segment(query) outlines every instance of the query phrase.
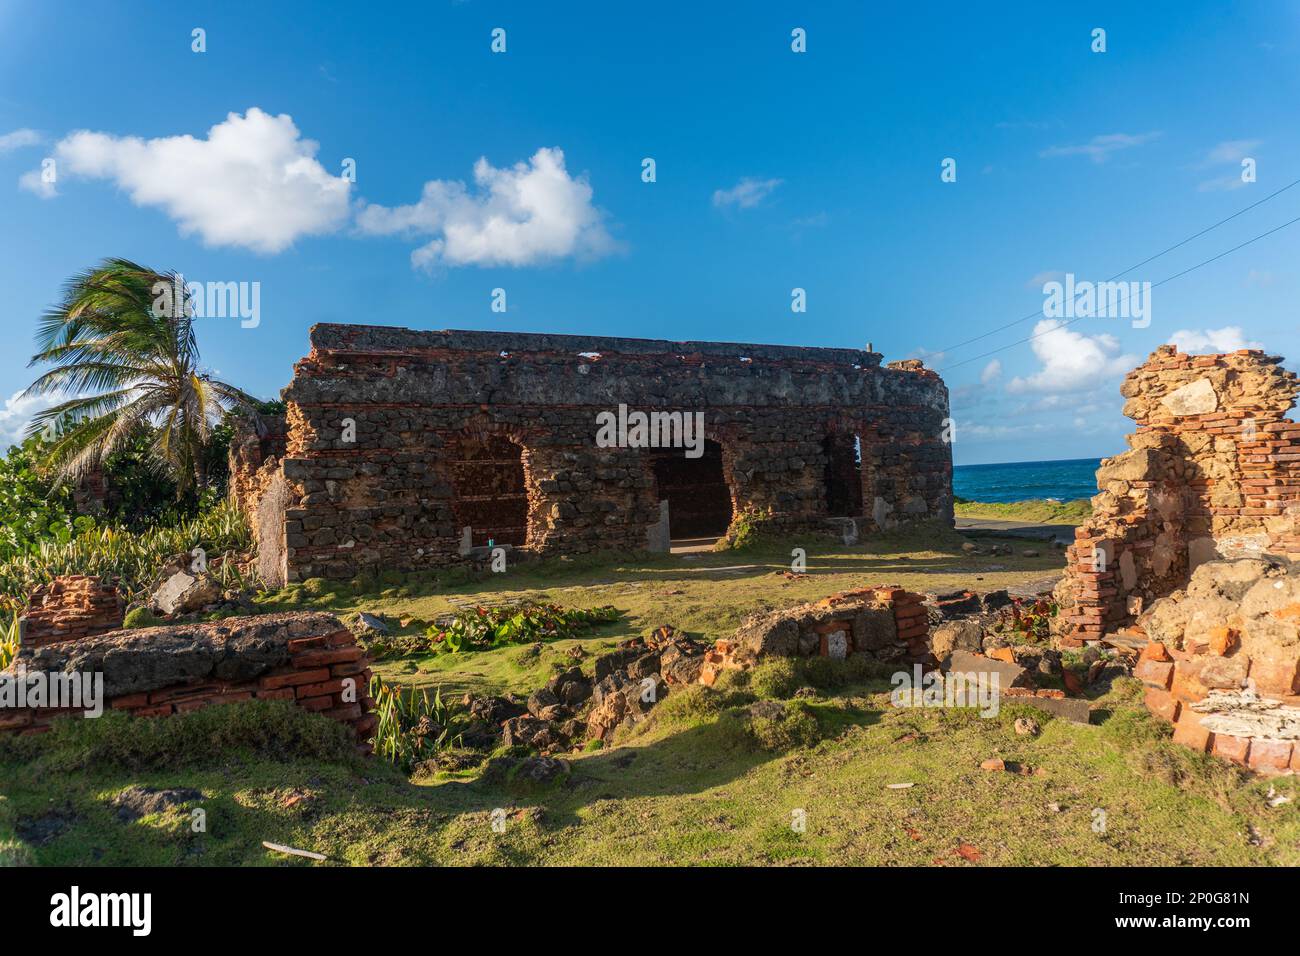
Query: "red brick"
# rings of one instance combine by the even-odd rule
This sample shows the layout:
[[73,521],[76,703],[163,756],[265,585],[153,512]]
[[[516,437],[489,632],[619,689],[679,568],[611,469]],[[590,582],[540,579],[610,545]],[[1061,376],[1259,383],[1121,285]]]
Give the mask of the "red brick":
[[343,679],[332,679],[326,681],[297,687],[295,692],[297,697],[301,699],[340,693],[344,689]]
[[299,699],[297,703],[306,709],[312,711],[322,711],[333,707],[336,703],[333,697],[329,695],[304,699]]
[[312,650],[293,655],[293,666],[298,669],[313,668],[332,664],[349,662],[359,660],[364,656],[364,652],[359,646],[343,647],[333,650]]
[[257,699],[268,700],[282,699],[293,700],[295,696],[294,691],[292,687],[281,688],[268,690],[260,690],[254,693]]
[[1147,687],[1165,690],[1169,688],[1173,679],[1174,663],[1146,659],[1140,660],[1134,671],[1134,676],[1141,680]]
[[1225,734],[1215,734],[1212,746],[1213,754],[1236,763],[1245,764],[1251,742],[1249,738],[1243,738]]
[[144,706],[149,703],[149,694],[146,692],[129,695],[126,695],[115,698],[110,702],[111,709],[125,709],[129,710]]
[[340,721],[350,721],[358,719],[363,715],[359,704],[354,703],[333,708],[323,711],[324,715]]
[[287,643],[288,650],[291,654],[315,648],[323,648],[326,644],[326,638],[323,636],[316,636],[291,639]]
[[1248,764],[1252,769],[1261,770],[1287,770],[1292,754],[1293,746],[1291,741],[1279,741],[1256,739],[1251,741]]
[[1173,740],[1177,743],[1203,753],[1210,749],[1212,734],[1200,724],[1200,715],[1190,710],[1183,710],[1174,730]]
[[1172,723],[1178,720],[1181,705],[1168,691],[1147,686],[1144,692],[1144,702],[1148,710],[1157,717]]
[[321,681],[329,678],[330,674],[328,668],[321,668],[310,670],[302,670],[282,674],[266,676],[259,681],[259,689],[270,690]]

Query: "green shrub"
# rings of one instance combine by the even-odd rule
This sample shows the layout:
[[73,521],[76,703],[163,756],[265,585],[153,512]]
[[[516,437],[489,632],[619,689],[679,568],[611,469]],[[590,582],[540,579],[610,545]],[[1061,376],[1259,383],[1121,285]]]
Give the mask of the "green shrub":
[[819,656],[800,659],[797,670],[801,683],[820,689],[837,689],[878,679],[886,679],[899,668],[870,659],[864,654],[854,654],[843,660]]
[[753,669],[750,675],[749,688],[758,698],[777,699],[785,699],[791,697],[803,684],[796,661],[791,658],[776,658],[762,663]]
[[[211,558],[227,552],[244,552],[252,546],[251,533],[243,516],[233,504],[224,502],[194,519],[171,527],[159,527],[136,533],[110,527],[87,529],[66,540],[43,540],[26,553],[16,554],[0,562],[0,606],[21,607],[33,589],[62,574],[88,574],[114,579],[128,601],[139,599],[153,581],[159,566],[167,557],[202,546]],[[233,562],[224,562],[220,576],[235,576]]]
[[155,614],[150,607],[135,607],[126,614],[122,627],[128,629],[153,627],[166,623]]

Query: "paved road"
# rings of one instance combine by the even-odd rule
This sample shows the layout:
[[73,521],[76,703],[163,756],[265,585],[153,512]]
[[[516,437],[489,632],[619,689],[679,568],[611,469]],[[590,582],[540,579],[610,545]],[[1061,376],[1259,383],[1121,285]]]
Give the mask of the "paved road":
[[1074,540],[1074,525],[1058,524],[1044,524],[1001,519],[956,517],[955,522],[956,529],[960,531],[980,531],[993,532],[1014,537],[1042,540],[1059,538],[1070,543]]

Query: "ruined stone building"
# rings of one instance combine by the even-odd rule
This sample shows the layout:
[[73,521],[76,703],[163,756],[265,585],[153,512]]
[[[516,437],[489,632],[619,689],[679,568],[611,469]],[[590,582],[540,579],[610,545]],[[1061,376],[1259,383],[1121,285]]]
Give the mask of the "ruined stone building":
[[1093,517],[1077,531],[1065,578],[1056,591],[1063,605],[1058,621],[1063,643],[1074,646],[1133,622],[1155,600],[1185,586],[1196,567],[1213,559],[1272,554],[1300,558],[1300,424],[1286,418],[1297,393],[1296,374],[1281,368],[1280,358],[1254,350],[1191,357],[1166,344],[1126,377],[1120,392],[1128,400],[1123,411],[1138,424],[1137,432],[1127,438],[1131,450],[1101,462]]
[[[271,583],[317,577],[350,577],[367,568],[415,570],[452,564],[490,543],[537,555],[667,549],[670,539],[721,536],[742,513],[760,514],[779,530],[826,529],[828,517],[852,518],[859,533],[924,518],[952,522],[951,453],[944,437],[949,395],[940,377],[914,360],[882,365],[879,353],[857,350],[464,331],[417,331],[387,327],[324,324],[310,330],[311,348],[283,393],[287,408],[285,436],[244,434],[232,449],[232,489],[254,521],[262,575]],[[696,439],[693,448],[659,446],[633,424],[637,413],[654,414],[673,439]],[[602,441],[601,418],[627,426],[619,444]],[[704,434],[691,434],[697,412]]]

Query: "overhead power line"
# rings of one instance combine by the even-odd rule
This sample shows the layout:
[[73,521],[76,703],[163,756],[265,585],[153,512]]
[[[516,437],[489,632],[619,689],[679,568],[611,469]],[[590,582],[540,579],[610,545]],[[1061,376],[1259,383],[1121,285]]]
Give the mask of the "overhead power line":
[[[1296,217],[1250,239],[1152,284],[1151,290],[1190,273],[1286,228],[1300,221],[1300,217]],[[1080,315],[1059,323],[1051,329],[1031,335],[1006,345],[957,362],[946,365],[940,370],[946,372],[950,370],[1010,349],[1056,331],[1082,319],[1096,317],[1095,313]],[[1127,302],[1132,295],[1131,290],[1120,302]],[[1034,315],[1041,316],[1041,310]]]
[[[1199,238],[1300,184],[1299,177],[1270,194],[1219,221],[1141,261],[1117,273],[1104,281],[1111,282]],[[1041,308],[1017,319],[946,348],[938,350],[941,355],[984,339],[1032,319],[1042,317]]]

